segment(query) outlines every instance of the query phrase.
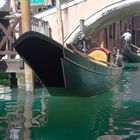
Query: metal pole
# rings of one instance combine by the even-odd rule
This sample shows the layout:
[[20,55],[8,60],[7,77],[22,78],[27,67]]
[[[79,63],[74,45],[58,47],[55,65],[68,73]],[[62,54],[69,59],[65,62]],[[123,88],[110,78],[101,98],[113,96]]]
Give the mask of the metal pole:
[[61,44],[63,44],[64,38],[63,25],[62,15],[61,6],[61,0],[56,0],[56,13],[57,19],[58,33],[58,38],[60,39],[58,39]]
[[[22,19],[21,17],[22,27],[22,33],[26,32],[31,30],[31,23],[30,18],[31,20],[30,13],[30,0],[21,0],[21,11]],[[33,73],[30,67],[25,63],[25,87],[26,91],[30,92],[34,92],[34,84]]]
[[84,19],[80,19],[80,27],[81,37],[83,41],[83,46],[84,52],[86,55],[86,45],[85,34],[85,30]]
[[84,19],[80,19],[80,30],[85,36],[85,30]]

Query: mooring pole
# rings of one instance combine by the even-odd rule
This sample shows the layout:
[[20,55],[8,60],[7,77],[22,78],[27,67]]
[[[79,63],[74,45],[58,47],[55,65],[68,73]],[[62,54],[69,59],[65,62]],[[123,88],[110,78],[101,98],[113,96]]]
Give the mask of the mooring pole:
[[61,0],[56,0],[56,13],[57,19],[58,33],[58,40],[62,45],[64,42],[64,37],[63,24],[62,16],[61,5]]
[[[31,16],[30,11],[30,0],[21,0],[21,12],[22,18],[21,16],[22,26],[22,33],[24,33],[31,30],[31,22],[30,18],[31,20],[30,14]],[[25,63],[25,88],[27,92],[34,92],[34,84],[33,73],[30,67]]]
[[[25,90],[26,88],[25,98],[24,113],[23,112],[24,116],[24,117],[26,121],[24,123],[25,128],[24,133],[24,140],[26,140],[30,139],[30,132],[29,128],[31,127],[32,123],[32,105],[33,99],[32,97],[34,93],[34,83],[33,72],[31,68],[25,63],[24,62],[25,78]],[[22,26],[22,33],[24,33],[31,30],[31,19],[30,14],[31,16],[30,11],[30,0],[21,0],[21,12],[22,18],[21,16]],[[31,53],[30,51],[29,53]]]

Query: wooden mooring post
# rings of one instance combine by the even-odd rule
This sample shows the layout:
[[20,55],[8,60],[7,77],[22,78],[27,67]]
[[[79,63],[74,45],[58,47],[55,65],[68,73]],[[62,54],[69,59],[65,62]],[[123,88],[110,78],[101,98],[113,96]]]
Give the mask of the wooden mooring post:
[[[30,15],[31,15],[30,12],[30,0],[21,0],[21,11],[22,19],[21,17],[22,29],[22,33],[27,32],[25,31],[30,31],[31,29],[31,23],[30,18],[31,20]],[[32,69],[25,63],[25,67],[24,65],[25,71],[25,88],[27,92],[34,92],[34,81]]]
[[[26,140],[30,139],[30,133],[29,128],[31,127],[32,121],[32,104],[31,104],[33,99],[32,97],[34,93],[34,83],[33,72],[31,68],[25,63],[24,70],[25,68],[25,90],[26,88],[25,98],[24,113],[23,112],[24,116],[24,117],[26,121],[24,123],[25,128],[24,135],[24,139]],[[30,11],[30,0],[21,0],[21,10],[22,18],[21,17],[22,24],[22,33],[26,32],[31,30],[31,21],[30,14],[31,16]]]

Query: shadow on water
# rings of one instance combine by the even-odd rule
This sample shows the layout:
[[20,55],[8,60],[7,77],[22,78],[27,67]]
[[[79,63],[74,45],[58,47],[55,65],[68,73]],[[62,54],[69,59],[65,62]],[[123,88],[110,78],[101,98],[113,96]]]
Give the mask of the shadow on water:
[[[121,139],[130,140],[138,140],[140,137],[140,101],[139,90],[140,72],[139,68],[137,69],[126,69],[123,74],[122,78],[119,84],[111,91],[92,97],[86,97],[54,96],[50,96],[47,90],[43,88],[36,89],[34,94],[30,93],[25,93],[25,91],[18,89],[12,89],[12,93],[1,95],[0,104],[0,139],[10,140],[26,140],[30,139],[35,140],[123,140]],[[59,89],[59,90],[55,88],[51,90],[54,92],[68,92],[63,89]]]

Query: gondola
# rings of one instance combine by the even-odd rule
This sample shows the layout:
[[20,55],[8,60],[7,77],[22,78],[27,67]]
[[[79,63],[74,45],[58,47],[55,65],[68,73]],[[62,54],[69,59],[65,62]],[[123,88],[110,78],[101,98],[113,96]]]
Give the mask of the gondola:
[[[104,48],[98,47],[98,46],[89,50],[88,49],[88,54],[78,50],[74,44],[67,44],[66,46],[62,45],[50,38],[40,33],[31,31],[25,33],[19,37],[14,44],[15,49],[36,74],[43,84],[45,86],[49,89],[51,87],[64,88],[69,91],[71,96],[85,96],[90,97],[104,92],[111,89],[119,80],[122,73],[123,67],[123,61],[121,65],[112,60],[112,62],[108,60],[108,56],[110,52]],[[97,58],[99,57],[94,57],[99,53],[101,59]],[[55,95],[54,94],[50,92],[51,95]]]
[[123,50],[123,54],[125,59],[126,59],[127,62],[136,63],[140,63],[140,48],[133,44],[129,45],[131,46],[126,45]]

